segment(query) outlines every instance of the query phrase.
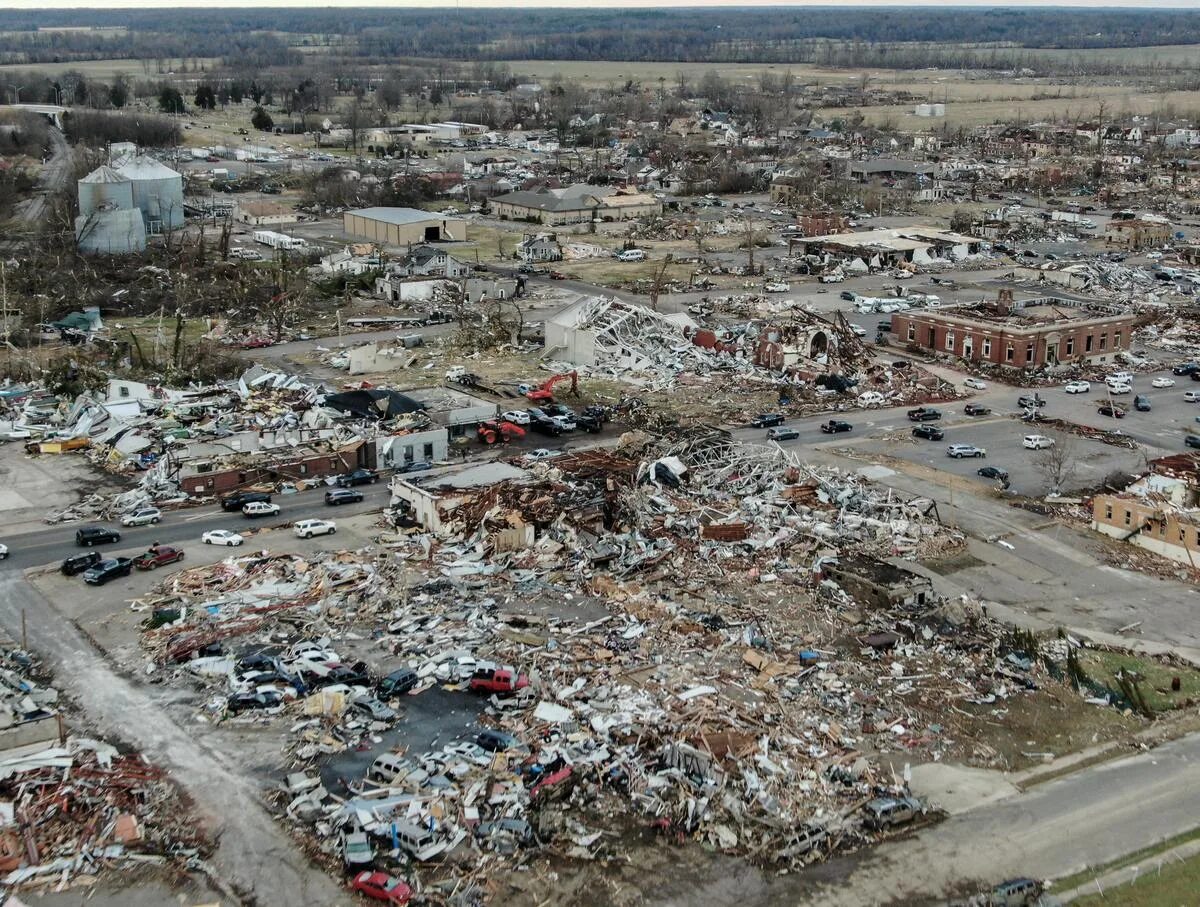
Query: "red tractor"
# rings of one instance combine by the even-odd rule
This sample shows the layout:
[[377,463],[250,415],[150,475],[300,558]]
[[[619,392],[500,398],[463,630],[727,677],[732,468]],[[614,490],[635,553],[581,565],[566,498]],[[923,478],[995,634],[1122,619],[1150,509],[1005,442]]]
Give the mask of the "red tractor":
[[478,428],[478,438],[483,443],[489,445],[499,442],[507,442],[525,437],[526,430],[520,426],[506,421],[488,420],[480,424]]
[[578,373],[574,371],[554,375],[539,387],[525,391],[525,396],[530,400],[536,403],[544,403],[553,402],[553,389],[558,382],[567,379],[571,380],[571,392],[573,396],[578,396]]

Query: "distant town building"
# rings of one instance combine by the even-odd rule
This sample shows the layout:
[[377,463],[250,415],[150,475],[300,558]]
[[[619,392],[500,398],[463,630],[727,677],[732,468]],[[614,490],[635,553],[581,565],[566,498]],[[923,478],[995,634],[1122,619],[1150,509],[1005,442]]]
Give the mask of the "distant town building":
[[432,242],[461,241],[466,239],[466,222],[457,218],[452,218],[436,213],[417,209],[394,207],[374,207],[345,212],[343,216],[343,228],[345,233],[352,237],[378,243],[401,246]]

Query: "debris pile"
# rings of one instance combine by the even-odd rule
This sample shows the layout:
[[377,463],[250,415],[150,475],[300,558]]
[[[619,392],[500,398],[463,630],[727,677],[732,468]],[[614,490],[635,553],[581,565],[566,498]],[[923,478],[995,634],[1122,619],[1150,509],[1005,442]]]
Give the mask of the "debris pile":
[[28,654],[10,645],[0,646],[0,772],[0,878],[8,890],[50,885],[60,889],[78,881],[94,882],[97,875],[109,869],[149,863],[186,865],[199,858],[205,844],[191,822],[177,791],[162,771],[135,754],[124,754],[103,741],[70,735],[57,707],[58,693],[33,679],[37,664]]

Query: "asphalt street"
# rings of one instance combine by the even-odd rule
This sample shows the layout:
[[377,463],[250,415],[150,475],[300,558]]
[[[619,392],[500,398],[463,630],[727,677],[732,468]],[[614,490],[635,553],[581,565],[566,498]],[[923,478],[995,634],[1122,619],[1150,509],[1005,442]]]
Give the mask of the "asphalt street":
[[[70,555],[95,549],[109,555],[126,555],[146,550],[154,541],[185,547],[202,545],[201,536],[209,530],[222,529],[244,532],[289,525],[297,520],[309,518],[331,519],[336,523],[339,517],[381,509],[391,499],[388,483],[383,480],[374,485],[358,486],[364,497],[363,503],[329,506],[324,504],[324,488],[273,497],[273,502],[281,506],[277,516],[250,519],[237,512],[227,513],[216,506],[165,512],[160,524],[135,527],[121,527],[118,522],[71,522],[48,527],[41,531],[3,537],[11,554],[0,563],[0,571],[15,571],[59,561]],[[121,536],[120,542],[90,549],[77,546],[74,538],[76,530],[85,526],[104,526],[117,530]]]

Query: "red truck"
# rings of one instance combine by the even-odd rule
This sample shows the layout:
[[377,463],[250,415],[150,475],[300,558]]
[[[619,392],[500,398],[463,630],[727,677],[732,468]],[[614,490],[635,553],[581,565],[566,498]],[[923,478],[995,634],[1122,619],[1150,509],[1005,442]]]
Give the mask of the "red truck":
[[136,567],[141,570],[148,570],[180,561],[185,557],[182,549],[169,546],[157,546],[136,557],[133,562]]
[[514,668],[506,667],[496,668],[481,668],[476,670],[469,681],[469,690],[476,692],[495,693],[499,694],[512,693],[529,686],[529,680],[527,676],[516,672]]

